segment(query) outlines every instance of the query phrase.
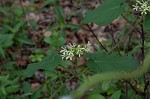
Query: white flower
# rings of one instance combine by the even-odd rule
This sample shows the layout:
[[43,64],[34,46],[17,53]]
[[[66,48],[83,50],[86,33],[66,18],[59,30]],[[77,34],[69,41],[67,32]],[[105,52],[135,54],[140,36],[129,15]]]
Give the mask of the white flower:
[[86,44],[84,48],[85,48],[85,52],[90,52],[92,47],[91,48],[91,43],[89,41],[88,44]]
[[62,50],[60,52],[62,55],[61,54],[62,58],[62,59],[66,59],[67,60],[68,59],[73,60],[71,59],[75,56],[79,56],[79,57],[85,53],[86,52],[91,52],[91,45],[88,41],[88,44],[84,45],[80,44],[79,45],[75,44],[70,44],[65,47],[61,47]]
[[146,13],[150,11],[150,9],[149,0],[146,1],[142,0],[136,0],[136,4],[131,6],[135,7],[133,9],[133,10],[140,11],[142,15],[144,14],[148,14]]

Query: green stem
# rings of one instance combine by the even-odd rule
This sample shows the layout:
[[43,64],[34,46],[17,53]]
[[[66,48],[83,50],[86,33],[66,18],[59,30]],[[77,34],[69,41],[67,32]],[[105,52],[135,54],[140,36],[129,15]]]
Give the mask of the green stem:
[[78,77],[88,70],[88,68],[86,68],[82,71],[81,72],[81,73],[71,76],[61,87],[56,90],[54,94],[51,95],[49,99],[54,99],[54,98],[59,91],[70,81],[76,77]]

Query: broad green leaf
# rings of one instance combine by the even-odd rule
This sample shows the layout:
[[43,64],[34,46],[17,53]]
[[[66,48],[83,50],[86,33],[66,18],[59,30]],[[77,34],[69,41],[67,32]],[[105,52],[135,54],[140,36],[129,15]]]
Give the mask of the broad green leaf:
[[133,57],[129,56],[120,57],[119,55],[111,54],[109,55],[105,53],[101,52],[97,52],[93,54],[91,53],[86,55],[87,59],[88,57],[89,59],[86,64],[89,68],[92,68],[90,69],[98,73],[107,72],[123,71],[129,71],[133,70],[137,67],[139,66],[139,65],[135,59]]
[[72,64],[72,62],[68,60],[62,60],[60,63],[60,65],[65,67],[73,65]]
[[32,90],[30,84],[27,82],[23,82],[22,86],[24,87],[22,88],[25,94],[26,93],[32,93]]
[[49,56],[44,58],[41,62],[37,63],[35,63],[29,64],[27,68],[24,72],[24,76],[29,77],[33,76],[33,74],[34,74],[36,70],[41,69],[48,71],[50,71],[50,72],[54,70],[58,65],[60,63],[61,59],[60,55],[56,53],[53,53],[53,54]]
[[145,17],[144,24],[144,28],[146,32],[150,34],[150,15],[148,15]]
[[84,18],[83,22],[86,23],[92,22],[97,24],[100,25],[107,25],[111,23],[111,22],[117,18],[119,18],[117,17],[123,13],[126,6],[126,2],[125,4],[124,0],[108,0],[95,9],[91,11],[89,11],[85,14],[85,18]]
[[101,87],[103,91],[107,91],[109,89],[111,82],[111,81],[107,82],[103,82]]
[[121,93],[121,91],[119,90],[115,92],[110,98],[111,99],[120,99]]

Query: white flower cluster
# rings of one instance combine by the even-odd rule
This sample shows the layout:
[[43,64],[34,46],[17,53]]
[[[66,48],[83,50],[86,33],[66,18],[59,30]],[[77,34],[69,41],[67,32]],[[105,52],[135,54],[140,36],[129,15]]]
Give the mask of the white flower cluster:
[[66,61],[68,59],[73,60],[71,59],[75,56],[79,56],[79,57],[85,53],[86,52],[91,52],[91,44],[89,42],[85,45],[79,44],[80,45],[74,44],[69,44],[69,45],[65,47],[60,47],[63,49],[59,52],[63,55],[61,55],[63,60],[65,57]]
[[136,5],[133,5],[134,9],[133,7],[133,10],[140,11],[142,15],[144,14],[148,14],[146,13],[150,11],[150,9],[149,0],[144,1],[146,0],[136,0]]

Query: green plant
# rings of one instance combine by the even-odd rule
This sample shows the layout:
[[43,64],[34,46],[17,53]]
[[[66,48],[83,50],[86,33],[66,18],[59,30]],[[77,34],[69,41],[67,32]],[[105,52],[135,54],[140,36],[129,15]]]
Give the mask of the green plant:
[[[131,86],[131,90],[132,90],[136,91],[134,92],[140,96],[137,97],[147,98],[149,91],[148,93],[149,80],[148,82],[146,77],[144,80],[144,89],[140,91],[139,90],[135,88],[135,86],[131,84],[129,80],[131,80],[134,78],[139,78],[143,76],[147,77],[148,76],[149,78],[149,54],[145,59],[145,56],[148,52],[149,48],[145,49],[146,35],[145,30],[148,34],[149,32],[149,5],[146,0],[141,2],[137,0],[136,2],[144,6],[141,6],[141,8],[136,4],[132,11],[132,7],[129,5],[123,0],[108,0],[95,9],[91,11],[87,11],[84,18],[83,17],[83,21],[93,34],[94,36],[98,41],[102,49],[101,50],[94,53],[89,53],[84,56],[88,59],[86,63],[87,67],[92,71],[91,74],[92,76],[85,80],[83,84],[76,90],[71,93],[71,95],[66,98],[73,99],[80,99],[85,93],[87,96],[87,91],[91,89],[94,91],[94,90],[96,86],[100,86],[102,83],[107,82],[114,80],[118,81],[119,80],[123,80],[128,84]],[[93,31],[87,23],[88,23],[91,22],[95,23],[99,25],[108,25],[110,30],[110,34],[112,38],[113,44],[112,48],[109,44],[107,49],[106,49],[102,42],[99,41],[95,35]],[[115,40],[111,29],[111,25],[112,21],[116,20],[120,17],[120,18],[123,18],[127,21],[130,26],[130,30],[126,34],[125,30],[119,39],[121,40],[119,41]],[[121,97],[128,97],[127,92],[128,94],[128,91],[124,93],[121,92],[121,90],[117,90],[112,93],[112,95],[109,95],[110,99],[114,99],[112,98],[118,99]],[[135,28],[137,28],[138,33],[139,31],[140,38],[134,37],[133,42],[137,41],[134,46],[136,46],[136,50],[133,48],[129,51],[130,43],[133,44],[131,41],[132,33]],[[132,56],[132,55],[136,53],[137,49],[141,50],[142,54],[142,59],[139,64]],[[122,47],[121,43],[126,37],[129,39],[127,43],[125,48],[121,49]],[[141,15],[137,19],[136,15],[132,16],[131,13],[135,10]],[[62,18],[57,18],[62,20],[59,21],[62,31],[64,28],[63,22],[64,24],[64,22]],[[89,98],[100,97],[104,98],[98,94],[94,93],[91,97],[90,95]],[[69,53],[70,56],[63,56],[63,58],[70,59],[72,59],[71,53]],[[56,11],[61,17],[62,15],[58,9],[61,9],[56,7]],[[63,55],[67,55],[68,54],[64,54],[67,50],[62,51]],[[41,68],[45,70],[45,67]],[[133,53],[130,55],[131,51]]]
[[31,55],[28,57],[30,58],[32,62],[39,62],[43,59],[44,55],[44,51],[43,51],[40,49],[35,49]]
[[[27,25],[26,20],[19,21],[24,18],[21,17],[23,17],[23,13],[22,8],[18,5],[15,4],[9,7],[5,6],[6,7],[1,6],[0,8],[0,12],[3,16],[2,17],[2,28],[0,30],[0,53],[1,57],[0,58],[2,59],[6,58],[7,53],[5,49],[12,47],[13,45],[18,46],[22,46],[24,44],[31,45],[35,45],[35,42],[28,38],[26,29],[27,27]],[[12,10],[10,9],[15,9],[17,10]],[[6,12],[10,12],[11,13],[6,13]]]
[[[106,53],[112,53],[112,50],[117,49],[118,53],[122,57],[118,58],[114,55],[110,55],[100,52],[98,52],[94,54],[90,54],[86,56],[86,57],[90,59],[87,61],[87,66],[91,68],[91,70],[95,71],[97,73],[91,77],[87,80],[86,80],[84,84],[75,91],[72,93],[73,99],[79,99],[86,91],[95,86],[97,86],[104,81],[118,80],[122,79],[129,80],[129,79],[138,78],[142,76],[149,76],[149,66],[150,66],[149,59],[149,53],[146,58],[144,62],[143,62],[145,55],[145,51],[150,49],[145,49],[145,40],[146,36],[145,30],[149,33],[148,29],[149,23],[148,24],[149,13],[150,9],[149,11],[150,4],[149,6],[148,1],[141,1],[137,0],[136,6],[132,5],[134,6],[133,10],[139,11],[141,14],[140,18],[137,19],[133,17],[131,18],[135,20],[128,20],[128,16],[133,16],[129,14],[131,10],[132,11],[125,1],[121,0],[115,0],[115,4],[113,0],[108,0],[92,11],[88,11],[85,15],[85,17],[83,21],[86,23],[93,22],[99,25],[107,25],[112,24],[110,23],[121,15],[132,26],[131,31],[128,32],[130,33],[126,33],[126,35],[130,35],[128,44],[131,42],[132,32],[134,28],[138,26],[140,27],[138,31],[139,32],[140,32],[141,37],[139,38],[140,44],[138,42],[138,45],[140,45],[143,59],[141,60],[143,65],[141,66],[136,68],[135,66],[139,66],[137,62],[128,55],[123,56],[121,55],[119,50],[118,50],[120,42],[113,41],[116,45],[109,51],[105,49]],[[143,98],[148,98],[148,91],[149,81],[146,81],[146,77],[145,79],[144,88],[142,91],[138,91],[133,85],[128,82],[129,84],[137,94]],[[117,99],[118,96],[112,96]],[[132,71],[132,73],[126,72],[128,71]],[[101,42],[101,45],[104,49],[104,47]],[[139,3],[142,6],[138,6]],[[125,16],[123,15],[127,15],[127,19]],[[119,60],[123,58],[123,61]],[[125,97],[128,98],[127,94]],[[127,67],[125,66],[129,66],[129,68]],[[113,40],[113,35],[112,38]],[[120,65],[118,64],[121,63]]]
[[19,99],[19,97],[14,95],[15,93],[19,92],[20,85],[18,84],[18,80],[20,79],[16,78],[13,80],[12,81],[9,77],[9,75],[7,76],[0,76],[0,98],[4,99],[9,98],[14,98]]
[[[74,5],[81,6],[81,10],[84,10],[82,6],[86,5],[86,1],[76,0],[70,0],[71,4],[70,5],[64,1],[65,5],[61,4],[61,1],[53,0],[34,0],[28,1],[35,7],[27,7],[22,0],[20,0],[16,3],[9,0],[1,0],[0,4],[3,4],[0,8],[0,20],[2,24],[0,26],[0,58],[4,60],[1,62],[2,66],[0,67],[2,76],[0,76],[0,98],[5,99],[9,98],[12,99],[36,99],[40,98],[45,99],[82,99],[83,97],[89,99],[106,99],[104,98],[113,99],[148,99],[150,91],[150,51],[149,53],[150,45],[150,41],[149,37],[150,29],[150,7],[149,0],[138,0],[134,1],[126,0],[107,0],[92,10],[89,10],[85,13],[79,13],[75,10]],[[86,40],[87,44],[75,44],[63,45],[68,44],[67,37],[71,33],[75,33],[75,36],[78,37],[78,32],[82,27],[87,31],[91,32],[93,37],[98,41],[91,45],[87,38]],[[53,9],[55,18],[53,20],[41,22],[42,18],[38,17],[38,21],[34,21],[34,19],[28,20],[24,20],[27,14],[33,11],[43,14],[48,14],[49,8]],[[95,31],[92,27],[93,22],[99,26],[105,26],[108,32],[105,41],[99,39],[95,33]],[[34,47],[35,42],[30,39],[32,33],[28,35],[28,28],[35,32],[39,31],[38,33],[39,39],[35,37],[38,41]],[[114,32],[114,23],[122,20],[126,22],[122,28]],[[71,17],[77,17],[77,20],[80,20],[79,25],[73,24],[67,19],[71,20]],[[23,64],[24,63],[33,62],[26,67],[28,68],[17,66],[20,58]],[[9,56],[7,52],[11,53],[11,54],[17,51],[11,51],[11,49],[20,51],[20,57],[16,60],[17,54]],[[70,10],[74,12],[66,15],[63,11],[66,7],[71,6]],[[33,84],[38,84],[38,85],[35,89]],[[10,5],[4,7],[5,3]],[[91,49],[94,50],[92,54]],[[99,2],[102,0],[96,0]],[[38,8],[38,12],[35,8]]]

